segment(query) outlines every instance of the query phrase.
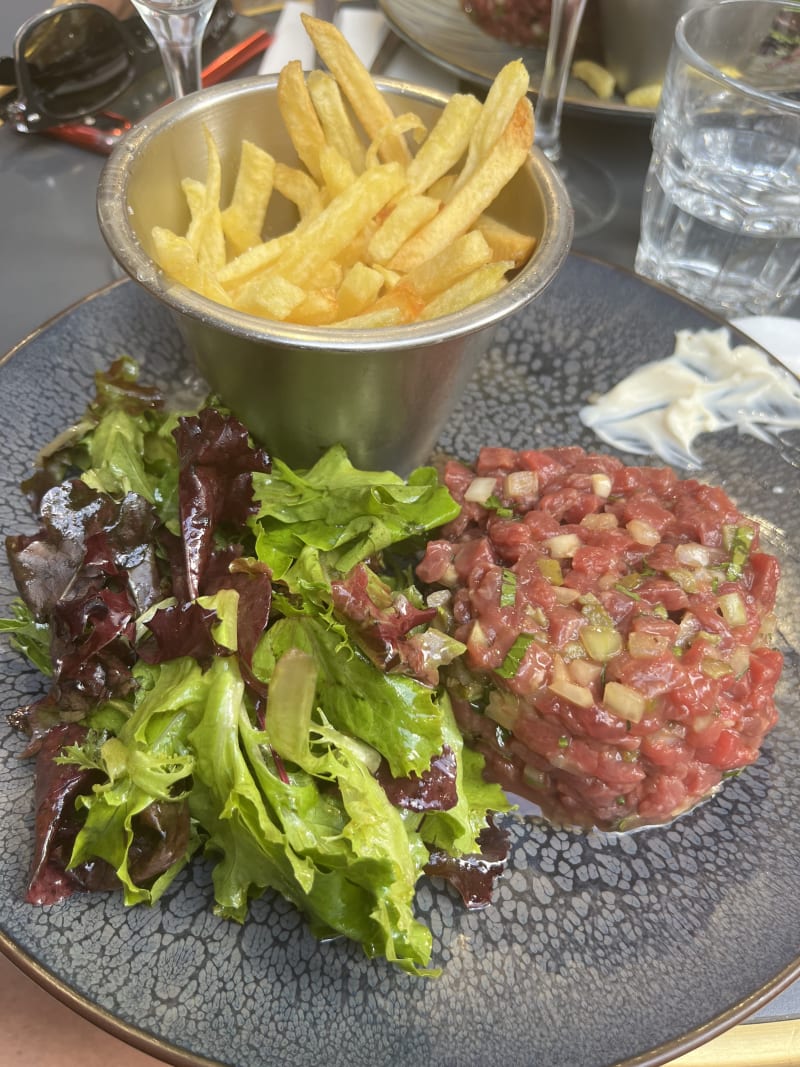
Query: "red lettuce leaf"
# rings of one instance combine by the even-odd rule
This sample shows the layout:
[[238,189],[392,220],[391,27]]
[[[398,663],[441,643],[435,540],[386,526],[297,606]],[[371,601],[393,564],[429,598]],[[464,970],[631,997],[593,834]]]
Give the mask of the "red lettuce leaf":
[[173,433],[177,444],[180,470],[178,483],[180,519],[188,599],[195,599],[200,593],[205,573],[210,563],[215,534],[219,526],[243,527],[257,509],[253,502],[252,471],[269,472],[271,465],[267,452],[250,446],[247,428],[238,420],[207,407],[196,416],[182,417]]
[[495,882],[507,866],[510,848],[508,832],[498,828],[489,817],[486,826],[478,836],[480,853],[460,856],[456,858],[441,850],[433,850],[424,869],[427,875],[444,879],[454,886],[468,909],[477,909],[490,905]]
[[455,755],[449,746],[445,745],[441,754],[433,758],[429,769],[419,775],[413,774],[406,777],[392,777],[385,759],[381,762],[376,775],[389,799],[395,806],[418,812],[433,811],[445,811],[455,807],[458,801],[456,781],[457,764]]

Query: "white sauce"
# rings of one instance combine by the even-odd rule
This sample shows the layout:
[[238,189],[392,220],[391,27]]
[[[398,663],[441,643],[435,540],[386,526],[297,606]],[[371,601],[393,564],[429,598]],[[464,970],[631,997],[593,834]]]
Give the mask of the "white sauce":
[[609,445],[634,454],[655,454],[674,466],[696,468],[701,463],[692,446],[697,435],[733,427],[769,443],[783,431],[800,428],[800,381],[771,361],[763,351],[748,345],[731,346],[726,328],[716,330],[678,331],[673,356],[643,365],[605,394],[579,412],[581,421]]

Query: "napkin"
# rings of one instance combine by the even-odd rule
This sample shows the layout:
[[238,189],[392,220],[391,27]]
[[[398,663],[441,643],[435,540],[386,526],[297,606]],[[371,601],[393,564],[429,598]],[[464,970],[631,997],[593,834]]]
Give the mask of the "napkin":
[[[315,56],[314,49],[303,28],[300,16],[303,11],[313,14],[313,3],[296,0],[286,0],[275,27],[273,43],[263,56],[259,69],[260,74],[275,74],[290,60],[300,60],[305,70],[313,69]],[[382,12],[343,5],[337,14],[335,23],[368,70],[374,61],[390,26]],[[380,75],[432,88],[448,94],[455,92],[458,86],[457,78],[402,43],[387,67]]]
[[739,318],[732,321],[732,325],[744,332],[779,360],[795,374],[800,376],[800,319],[776,316],[752,316]]

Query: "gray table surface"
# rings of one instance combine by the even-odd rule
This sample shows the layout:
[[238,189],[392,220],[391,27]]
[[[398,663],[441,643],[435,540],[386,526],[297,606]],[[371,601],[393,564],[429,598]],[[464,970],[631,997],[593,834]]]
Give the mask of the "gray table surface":
[[[100,236],[95,217],[95,189],[104,159],[82,150],[45,137],[21,136],[6,127],[0,129],[0,202],[3,211],[0,226],[0,354],[13,347],[50,318],[119,276]],[[565,114],[563,129],[565,145],[597,160],[612,174],[619,191],[619,209],[609,224],[599,232],[575,242],[574,249],[632,270],[638,235],[642,187],[650,152],[649,126],[643,122]],[[11,55],[16,27],[43,8],[42,0],[0,0],[0,54]],[[800,982],[795,983],[753,1017],[757,1020],[800,1018]]]

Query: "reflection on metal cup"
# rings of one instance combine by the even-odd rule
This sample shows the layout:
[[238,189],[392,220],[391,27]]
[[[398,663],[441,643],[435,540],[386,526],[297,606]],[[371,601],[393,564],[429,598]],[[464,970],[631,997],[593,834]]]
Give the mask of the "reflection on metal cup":
[[724,316],[790,314],[800,308],[800,32],[800,3],[795,0],[727,0],[687,12],[678,23],[652,136],[653,152],[644,190],[640,239],[636,260],[636,271],[676,290]]

